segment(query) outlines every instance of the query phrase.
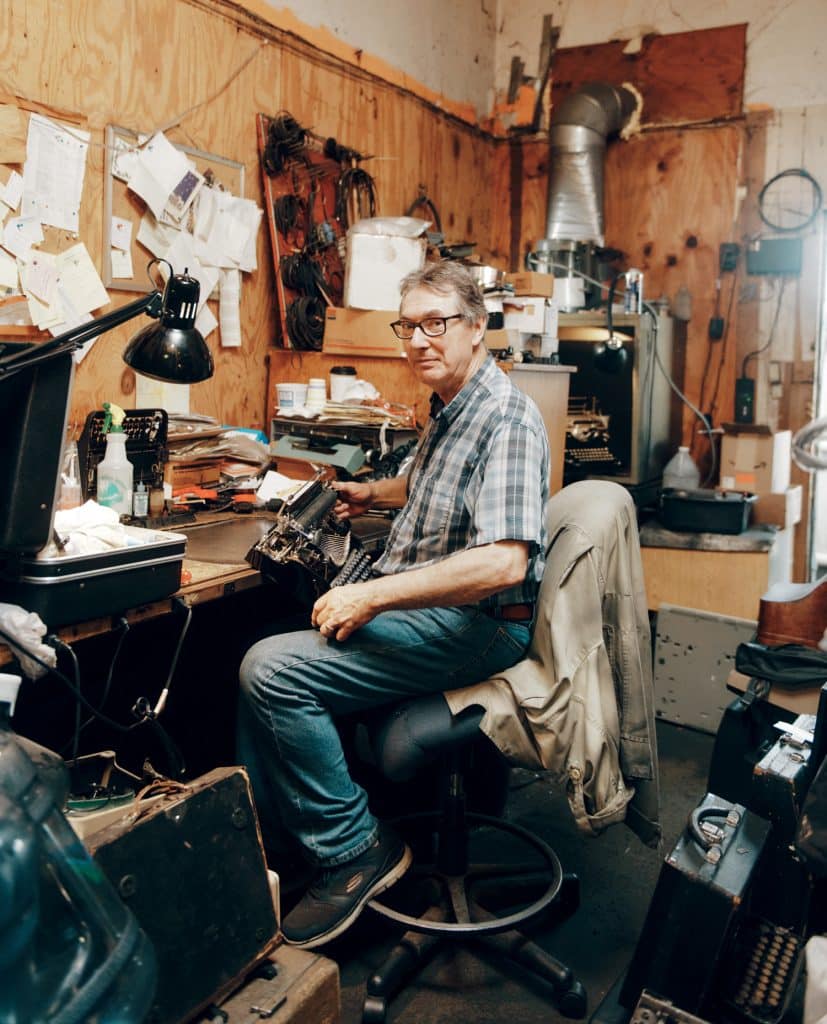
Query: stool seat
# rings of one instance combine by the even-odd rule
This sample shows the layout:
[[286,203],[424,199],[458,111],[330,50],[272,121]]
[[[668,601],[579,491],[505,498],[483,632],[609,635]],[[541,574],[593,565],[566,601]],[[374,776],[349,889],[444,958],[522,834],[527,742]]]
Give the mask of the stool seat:
[[453,717],[442,694],[420,698],[373,718],[367,726],[376,765],[386,777],[396,781],[411,780],[430,761],[439,760],[440,810],[400,815],[391,821],[413,850],[413,864],[408,873],[387,892],[367,905],[378,914],[407,931],[367,982],[362,1024],[384,1024],[389,1002],[444,942],[470,943],[495,950],[499,967],[504,956],[549,986],[551,1000],[562,1016],[584,1018],[587,1007],[585,990],[569,968],[517,930],[544,914],[558,922],[570,916],[579,906],[579,882],[575,875],[565,874],[554,850],[531,831],[497,816],[469,811],[466,806],[466,779],[481,775],[496,790],[495,768],[508,774],[507,764],[491,742],[478,729],[483,709],[471,707]]

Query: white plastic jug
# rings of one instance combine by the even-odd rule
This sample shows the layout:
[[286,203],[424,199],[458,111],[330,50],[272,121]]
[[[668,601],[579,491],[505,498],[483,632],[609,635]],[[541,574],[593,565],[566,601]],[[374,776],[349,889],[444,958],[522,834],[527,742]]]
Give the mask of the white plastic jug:
[[700,472],[691,455],[688,446],[681,446],[665,466],[663,473],[663,488],[695,489],[699,486]]

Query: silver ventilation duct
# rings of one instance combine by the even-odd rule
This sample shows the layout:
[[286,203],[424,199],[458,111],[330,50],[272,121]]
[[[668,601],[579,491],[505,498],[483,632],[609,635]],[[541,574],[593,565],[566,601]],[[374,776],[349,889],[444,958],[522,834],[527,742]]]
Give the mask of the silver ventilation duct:
[[587,83],[564,100],[553,114],[550,132],[550,165],[546,240],[592,241],[601,247],[604,243],[604,163],[607,137],[621,130],[635,111],[637,99],[632,90],[603,83]]

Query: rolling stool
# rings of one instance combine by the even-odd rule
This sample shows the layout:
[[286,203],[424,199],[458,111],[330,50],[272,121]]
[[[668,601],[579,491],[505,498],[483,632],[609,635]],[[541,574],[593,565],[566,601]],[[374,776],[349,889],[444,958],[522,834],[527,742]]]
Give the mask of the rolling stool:
[[[389,895],[368,904],[378,914],[406,928],[406,933],[367,982],[362,1024],[384,1024],[388,1004],[446,940],[478,945],[507,957],[550,986],[554,1004],[565,1017],[582,1018],[586,1012],[586,993],[569,968],[516,930],[548,910],[560,922],[572,914],[579,904],[579,883],[575,875],[564,875],[557,855],[545,842],[528,830],[494,816],[466,811],[466,779],[480,759],[480,744],[490,749],[507,776],[507,762],[478,728],[484,709],[474,706],[453,717],[441,693],[414,700],[381,715],[367,725],[373,758],[382,775],[395,783],[410,780],[428,763],[440,757],[441,810],[403,815],[392,822],[414,850],[414,865]],[[501,845],[504,839],[535,856],[532,863],[509,863],[471,857],[475,834]],[[437,894],[423,914],[410,914],[403,901],[411,883],[425,883]],[[497,894],[499,909],[489,909],[480,898],[487,887]]]

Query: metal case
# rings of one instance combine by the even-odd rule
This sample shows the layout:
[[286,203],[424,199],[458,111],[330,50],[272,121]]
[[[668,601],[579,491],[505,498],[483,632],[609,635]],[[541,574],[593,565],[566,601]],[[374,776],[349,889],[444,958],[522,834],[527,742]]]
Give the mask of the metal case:
[[6,567],[0,575],[0,599],[20,605],[28,611],[36,612],[50,628],[117,613],[170,595],[179,588],[186,541],[185,535],[133,527],[125,527],[133,544],[127,547],[82,556],[60,555],[53,557],[24,557]]

